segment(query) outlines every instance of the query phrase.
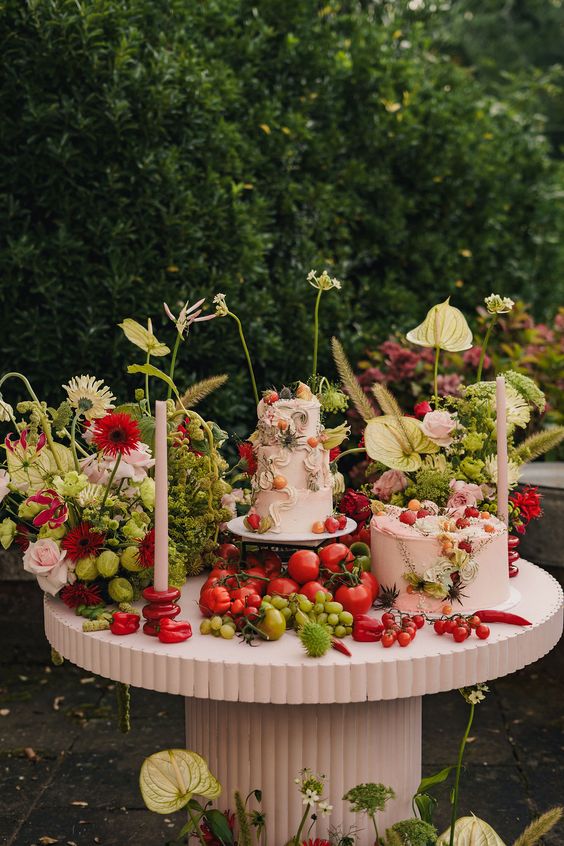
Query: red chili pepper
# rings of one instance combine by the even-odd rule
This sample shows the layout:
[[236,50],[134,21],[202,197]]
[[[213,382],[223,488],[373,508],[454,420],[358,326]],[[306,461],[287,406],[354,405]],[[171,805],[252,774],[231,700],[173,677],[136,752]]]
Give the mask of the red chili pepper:
[[189,621],[179,620],[174,620],[169,618],[165,618],[160,621],[158,636],[159,640],[164,643],[175,643],[184,641],[192,636],[192,629]]
[[505,623],[520,626],[529,626],[533,624],[524,618],[514,614],[501,611],[491,610],[481,610],[474,613],[479,618],[482,623]]
[[115,635],[126,635],[135,633],[139,629],[140,621],[140,617],[136,614],[118,611],[114,613],[110,627],[110,631]]
[[352,654],[346,645],[342,641],[338,639],[333,637],[332,640],[332,648],[345,655],[352,658]]
[[363,614],[355,617],[354,619],[352,635],[354,640],[362,642],[376,642],[380,641],[385,628],[381,621],[367,615]]

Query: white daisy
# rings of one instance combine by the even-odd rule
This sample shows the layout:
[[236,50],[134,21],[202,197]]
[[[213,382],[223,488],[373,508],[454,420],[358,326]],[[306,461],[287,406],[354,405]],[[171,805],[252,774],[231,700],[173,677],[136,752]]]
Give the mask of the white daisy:
[[95,377],[82,375],[71,379],[68,385],[63,386],[67,393],[69,404],[77,410],[81,411],[85,419],[92,420],[104,417],[109,409],[115,408],[113,402],[115,398],[108,387],[104,385],[102,380],[96,380]]

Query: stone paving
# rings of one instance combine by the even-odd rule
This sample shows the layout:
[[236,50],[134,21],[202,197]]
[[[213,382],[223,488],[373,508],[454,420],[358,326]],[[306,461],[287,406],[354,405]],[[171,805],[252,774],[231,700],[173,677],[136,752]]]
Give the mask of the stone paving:
[[[167,819],[145,810],[136,781],[143,758],[164,747],[184,747],[182,698],[133,689],[133,728],[125,737],[115,727],[114,685],[66,663],[59,668],[50,665],[50,649],[43,635],[41,594],[33,583],[0,583],[0,845],[5,846],[48,846],[57,842],[69,846],[157,846],[171,840],[182,824],[181,814]],[[493,824],[509,845],[533,816],[564,800],[563,752],[564,748],[564,647],[561,642],[550,654],[536,664],[491,685],[493,694],[478,709],[467,752],[460,809],[462,814],[473,812]],[[423,774],[429,774],[455,762],[459,742],[467,717],[467,707],[458,692],[424,697]],[[437,821],[442,831],[448,819],[448,794],[444,788]],[[560,846],[564,841],[564,825],[545,839],[546,846]],[[554,573],[563,581],[563,570]]]

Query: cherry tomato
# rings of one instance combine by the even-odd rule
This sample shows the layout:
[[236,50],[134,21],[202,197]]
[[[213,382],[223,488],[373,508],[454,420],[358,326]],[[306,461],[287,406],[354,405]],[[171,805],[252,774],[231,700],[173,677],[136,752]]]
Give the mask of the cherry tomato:
[[286,629],[286,622],[284,617],[279,610],[272,608],[268,608],[265,613],[263,619],[258,622],[256,628],[262,633],[266,640],[273,641],[278,640],[284,633]]
[[246,606],[249,607],[259,608],[262,602],[261,596],[257,593],[251,593],[246,599]]
[[354,560],[354,554],[342,543],[334,543],[322,547],[319,551],[319,557],[322,568],[328,570],[333,573],[338,573],[342,571],[341,564],[345,564],[348,570],[352,569],[352,565]]
[[447,621],[441,620],[436,620],[434,623],[434,628],[435,632],[439,635],[443,635],[445,632],[445,622]]
[[369,588],[372,594],[372,602],[378,596],[379,590],[379,584],[376,578],[372,572],[363,571],[360,576],[361,583]]
[[467,620],[468,626],[469,624],[471,628],[477,629],[477,628],[481,623],[479,616],[473,615]]
[[320,558],[313,550],[303,549],[292,554],[288,561],[288,570],[289,576],[301,584],[317,579],[319,575],[320,562]]
[[417,614],[412,616],[412,619],[417,629],[421,629],[425,624],[425,618],[422,614]]
[[247,597],[255,593],[254,588],[246,586],[239,588],[235,588],[230,591],[230,595],[233,601],[238,599],[245,603]]
[[485,624],[481,623],[476,629],[476,634],[479,638],[484,640],[488,638],[490,634],[490,627]]
[[412,637],[410,631],[405,630],[398,633],[397,638],[397,642],[401,647],[405,647],[409,645],[412,641]]
[[242,600],[236,599],[232,602],[231,609],[231,613],[233,617],[239,617],[243,612],[245,607]]
[[315,596],[319,591],[326,592],[322,582],[313,580],[306,583],[299,588],[299,593],[305,595],[310,601],[315,602]]
[[243,611],[243,616],[251,621],[255,620],[259,617],[259,613],[257,609],[253,607],[245,607]]
[[383,647],[386,648],[392,647],[396,640],[396,636],[395,632],[391,631],[386,631],[382,636],[380,641]]
[[269,581],[267,588],[269,595],[276,594],[285,597],[289,596],[292,593],[300,593],[300,585],[291,578],[283,577],[279,577]]
[[452,633],[454,638],[455,642],[462,642],[469,637],[469,633],[467,628],[463,626],[457,626]]
[[445,621],[444,622],[444,631],[445,633],[452,634],[455,628],[457,628],[457,624],[454,619],[450,619]]
[[366,613],[372,605],[373,599],[372,593],[369,587],[364,584],[353,586],[341,585],[336,592],[335,596],[335,600],[343,605],[344,610],[353,614],[353,615]]
[[238,547],[232,543],[223,543],[218,547],[217,552],[220,558],[226,561],[231,561],[238,562],[240,558],[240,551]]
[[384,626],[388,627],[394,624],[395,623],[395,619],[394,615],[389,612],[385,612],[382,616],[382,622]]

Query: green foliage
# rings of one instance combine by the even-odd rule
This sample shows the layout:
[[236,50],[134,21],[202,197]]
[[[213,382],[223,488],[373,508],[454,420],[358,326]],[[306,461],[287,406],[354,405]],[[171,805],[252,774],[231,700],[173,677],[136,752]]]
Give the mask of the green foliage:
[[[156,315],[162,304],[225,292],[246,326],[259,387],[292,381],[308,372],[314,293],[304,280],[310,267],[328,267],[344,281],[343,290],[323,304],[321,336],[337,331],[348,349],[363,330],[375,338],[392,327],[409,328],[426,308],[458,287],[456,305],[467,307],[494,287],[503,294],[520,293],[544,309],[562,276],[556,253],[561,219],[554,188],[555,173],[536,119],[521,109],[527,89],[500,104],[465,70],[436,51],[423,25],[398,9],[383,22],[375,5],[346,0],[337,6],[297,2],[213,0],[204,4],[172,0],[53,0],[49,3],[9,1],[2,5],[0,32],[2,75],[0,145],[3,182],[0,310],[4,316],[0,353],[12,367],[25,370],[50,398],[59,384],[74,372],[94,373],[124,394],[125,341],[112,330],[126,315]],[[175,374],[180,388],[197,378],[226,369],[231,377],[228,387],[210,401],[209,411],[243,434],[255,415],[237,338],[217,320],[194,327]],[[329,369],[329,345],[321,343],[319,371]]]
[[344,795],[343,799],[350,802],[350,809],[352,813],[356,813],[363,812],[372,817],[379,811],[383,811],[389,799],[395,798],[395,793],[393,789],[380,783],[364,783],[358,785],[351,789]]
[[[393,845],[396,841],[403,846],[434,846],[438,833],[436,828],[432,825],[422,820],[412,819],[407,819],[394,824],[387,832],[388,843]],[[392,833],[398,836],[397,838],[389,837]]]

